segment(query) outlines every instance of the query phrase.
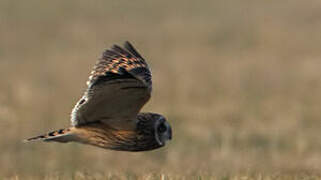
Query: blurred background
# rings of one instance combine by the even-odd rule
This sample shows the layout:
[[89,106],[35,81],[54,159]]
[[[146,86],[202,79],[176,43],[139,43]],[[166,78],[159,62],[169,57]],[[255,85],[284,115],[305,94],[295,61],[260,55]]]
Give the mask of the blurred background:
[[[0,177],[44,178],[49,174],[70,177],[78,173],[101,176],[111,173],[122,173],[126,177],[134,177],[138,174],[151,173],[160,173],[190,175],[248,172],[320,172],[321,162],[321,49],[321,2],[316,0],[304,1],[295,0],[275,1],[232,0],[178,1],[140,1],[118,0],[110,1],[60,0],[52,1],[30,0],[0,0],[0,7],[0,168]],[[153,72],[153,96],[143,110],[162,113],[169,119],[174,131],[174,139],[164,148],[149,152],[134,153],[110,151],[78,144],[37,143],[27,144],[21,142],[25,138],[70,125],[69,117],[71,110],[86,88],[86,82],[92,67],[103,51],[114,44],[121,44],[128,39],[147,60]]]

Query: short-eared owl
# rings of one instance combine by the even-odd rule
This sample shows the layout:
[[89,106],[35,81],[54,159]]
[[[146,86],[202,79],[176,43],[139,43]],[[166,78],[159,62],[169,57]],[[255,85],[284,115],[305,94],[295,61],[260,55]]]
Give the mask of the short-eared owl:
[[149,68],[144,59],[129,42],[125,42],[124,47],[114,45],[112,48],[105,51],[94,67],[87,83],[88,87],[83,96],[74,107],[71,114],[71,127],[50,132],[46,134],[30,138],[26,140],[28,142],[38,140],[42,140],[48,142],[54,141],[63,143],[70,142],[77,142],[92,145],[103,148],[122,151],[143,151],[152,150],[164,146],[167,140],[172,139],[172,132],[171,127],[164,116],[154,113],[139,113],[144,104],[150,99],[152,87],[151,73]]

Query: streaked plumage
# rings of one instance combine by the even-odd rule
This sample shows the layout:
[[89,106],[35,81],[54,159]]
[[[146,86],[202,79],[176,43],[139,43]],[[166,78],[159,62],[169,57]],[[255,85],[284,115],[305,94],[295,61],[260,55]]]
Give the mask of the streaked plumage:
[[97,146],[102,148],[125,151],[142,151],[155,149],[164,146],[166,141],[171,139],[172,134],[170,125],[163,116],[155,113],[139,113],[144,104],[150,99],[152,87],[151,72],[145,60],[135,49],[129,42],[125,42],[124,47],[114,45],[112,48],[105,51],[94,67],[87,83],[88,88],[82,97],[75,106],[71,114],[71,121],[72,127],[55,131],[39,136],[27,139],[27,141],[41,140],[45,141],[68,142],[78,142]]

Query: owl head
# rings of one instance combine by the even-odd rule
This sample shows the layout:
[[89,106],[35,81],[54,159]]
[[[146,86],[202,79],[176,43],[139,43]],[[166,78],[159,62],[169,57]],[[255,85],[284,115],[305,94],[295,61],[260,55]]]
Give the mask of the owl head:
[[139,113],[137,117],[138,123],[137,121],[136,136],[135,140],[136,142],[135,149],[132,150],[135,151],[143,151],[156,149],[165,146],[166,142],[172,139],[172,129],[170,125],[167,121],[165,117],[159,114],[155,113]]

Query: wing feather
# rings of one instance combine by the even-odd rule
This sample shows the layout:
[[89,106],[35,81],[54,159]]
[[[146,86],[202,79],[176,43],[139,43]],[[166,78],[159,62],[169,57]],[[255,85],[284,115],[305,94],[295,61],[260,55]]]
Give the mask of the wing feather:
[[87,82],[88,88],[81,99],[77,103],[72,112],[71,117],[72,125],[78,126],[98,121],[104,122],[121,129],[128,129],[133,128],[134,121],[138,113],[143,106],[150,98],[152,86],[151,73],[146,61],[142,57],[129,42],[126,41],[123,48],[115,44],[112,48],[105,51],[94,67]]

